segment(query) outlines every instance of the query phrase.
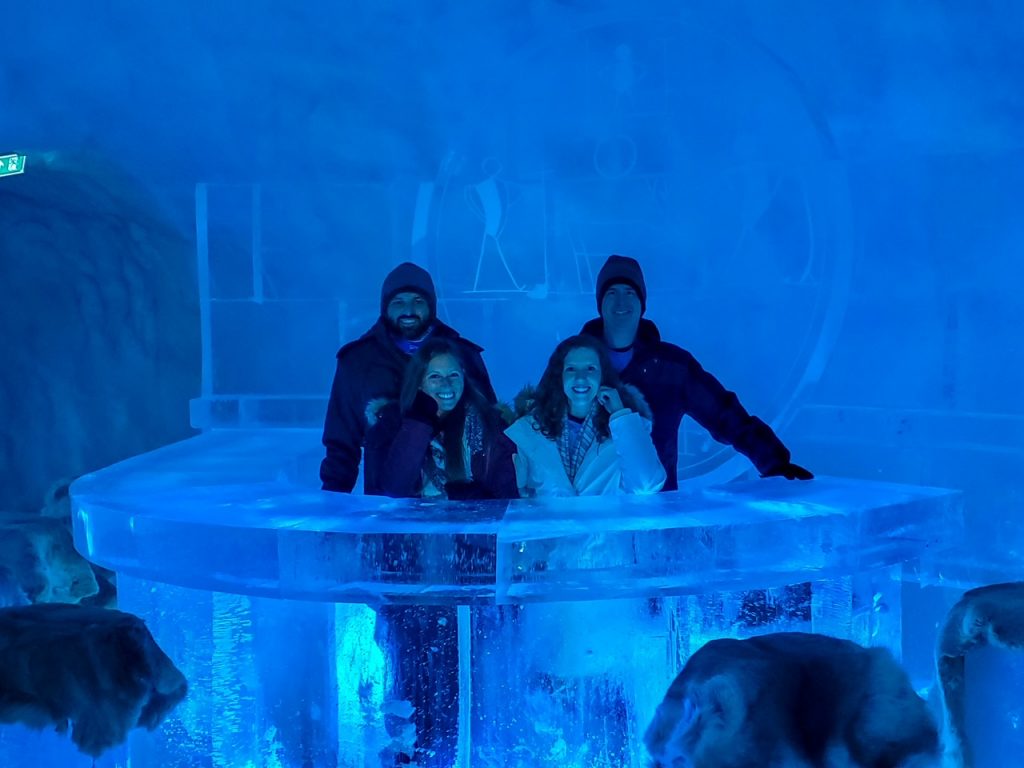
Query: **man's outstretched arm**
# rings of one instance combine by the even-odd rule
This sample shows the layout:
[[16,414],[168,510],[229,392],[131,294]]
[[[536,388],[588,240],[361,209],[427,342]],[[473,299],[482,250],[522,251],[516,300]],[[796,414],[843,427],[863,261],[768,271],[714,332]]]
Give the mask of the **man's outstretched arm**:
[[791,462],[790,452],[770,427],[760,419],[748,413],[734,393],[726,388],[711,374],[701,367],[694,357],[688,355],[686,375],[686,383],[689,406],[689,414],[719,442],[730,445],[750,460],[758,470],[762,477],[776,476],[805,480],[813,478],[813,474],[804,468]]

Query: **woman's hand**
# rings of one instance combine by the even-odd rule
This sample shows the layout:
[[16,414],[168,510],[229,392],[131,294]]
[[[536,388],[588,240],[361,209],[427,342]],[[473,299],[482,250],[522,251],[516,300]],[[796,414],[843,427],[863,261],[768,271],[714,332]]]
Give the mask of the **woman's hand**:
[[598,402],[607,410],[610,415],[616,413],[624,408],[623,402],[619,393],[614,387],[601,387],[598,391],[597,398]]
[[441,403],[435,395],[427,391],[422,386],[417,394],[417,399],[422,395],[429,397],[435,408],[435,417],[441,417],[442,413]]
[[406,415],[415,420],[432,425],[436,428],[439,420],[440,407],[436,399],[421,388],[417,393],[409,410]]

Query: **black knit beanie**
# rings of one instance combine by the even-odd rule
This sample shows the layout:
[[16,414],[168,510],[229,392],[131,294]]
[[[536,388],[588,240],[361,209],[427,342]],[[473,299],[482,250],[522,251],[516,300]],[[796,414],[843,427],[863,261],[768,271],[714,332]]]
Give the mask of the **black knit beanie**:
[[427,302],[431,313],[431,317],[436,317],[436,294],[433,282],[428,272],[421,267],[410,262],[404,262],[392,270],[383,281],[381,292],[381,315],[385,317],[388,304],[395,295],[402,292],[414,292],[422,295]]
[[634,258],[612,254],[607,260],[599,272],[596,283],[596,295],[598,312],[600,315],[602,302],[605,293],[611,285],[618,283],[625,283],[630,285],[636,290],[641,306],[641,315],[646,311],[647,290],[642,271],[638,262]]

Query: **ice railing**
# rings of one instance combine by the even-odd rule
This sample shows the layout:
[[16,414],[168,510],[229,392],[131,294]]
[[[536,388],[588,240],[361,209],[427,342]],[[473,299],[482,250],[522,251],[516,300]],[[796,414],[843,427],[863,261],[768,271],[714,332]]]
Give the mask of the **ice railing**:
[[315,430],[218,430],[128,460],[77,480],[72,487],[75,545],[93,562],[139,578],[223,592],[338,602],[500,603],[705,593],[760,588],[827,579],[907,562],[927,571],[931,554],[953,545],[962,529],[962,501],[958,491],[824,477],[803,483],[772,479],[645,497],[603,497],[477,502],[430,502],[321,492],[315,480],[320,448]]

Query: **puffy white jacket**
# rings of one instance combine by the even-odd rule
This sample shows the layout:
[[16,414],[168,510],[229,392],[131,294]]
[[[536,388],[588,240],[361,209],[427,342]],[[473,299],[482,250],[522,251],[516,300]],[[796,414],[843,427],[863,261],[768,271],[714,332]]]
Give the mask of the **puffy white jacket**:
[[[601,442],[595,440],[585,455],[574,483],[570,483],[560,458],[556,441],[545,437],[535,426],[533,416],[523,416],[504,432],[518,447],[514,461],[521,496],[556,496],[634,494],[654,494],[662,488],[667,476],[651,439],[651,423],[634,411],[623,409],[609,419],[611,438]],[[618,641],[609,641],[610,635],[596,630],[602,627],[643,627],[653,633],[665,630],[648,616],[645,623],[639,620],[643,613],[632,599],[610,601],[541,603],[524,606],[520,619],[525,638],[545,638],[544,647],[538,650],[529,645],[523,650],[528,658],[543,659],[544,671],[568,679],[582,679],[607,674],[637,653],[637,647],[657,647],[655,643],[636,643],[635,635],[630,635],[630,644],[622,642],[622,631],[617,629]],[[609,539],[598,533],[595,544],[603,548],[621,546],[629,540]],[[589,627],[592,631],[566,631],[566,627],[577,629]]]
[[626,494],[653,494],[661,489],[666,479],[666,473],[659,459],[651,437],[651,423],[633,411],[623,408],[609,419],[610,439],[593,442],[584,457],[574,482],[570,482],[562,463],[556,441],[543,435],[532,416],[527,415],[514,422],[504,433],[517,445],[517,453],[514,459],[518,485],[522,496],[560,496]]

